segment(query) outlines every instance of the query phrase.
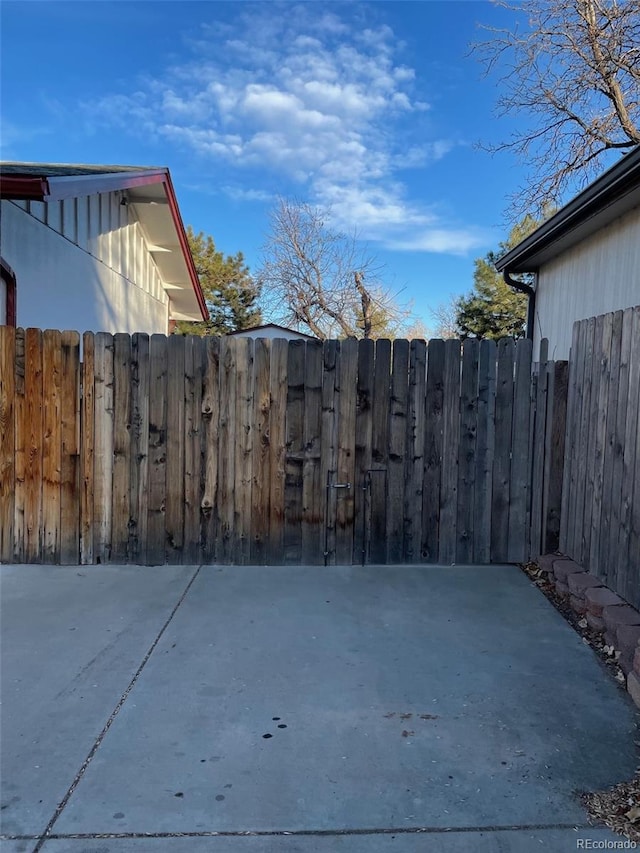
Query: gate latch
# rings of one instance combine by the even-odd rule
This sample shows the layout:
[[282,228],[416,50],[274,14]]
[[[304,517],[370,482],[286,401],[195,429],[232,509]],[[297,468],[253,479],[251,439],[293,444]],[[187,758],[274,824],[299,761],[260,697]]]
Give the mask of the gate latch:
[[331,486],[335,489],[351,489],[351,483],[349,482],[347,483],[337,483]]

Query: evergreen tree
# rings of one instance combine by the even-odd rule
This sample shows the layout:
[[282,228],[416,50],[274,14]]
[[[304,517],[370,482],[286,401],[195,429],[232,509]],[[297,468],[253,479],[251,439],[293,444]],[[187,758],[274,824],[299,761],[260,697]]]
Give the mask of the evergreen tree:
[[[525,328],[528,298],[525,294],[510,287],[495,268],[495,260],[516,245],[536,228],[541,222],[528,215],[511,229],[508,241],[501,243],[497,252],[490,252],[483,258],[475,259],[474,287],[471,293],[458,299],[456,306],[456,321],[461,337],[470,337],[496,339],[507,337],[522,338],[525,334]],[[524,278],[525,283],[531,283]]]
[[188,225],[187,234],[196,269],[209,311],[210,319],[206,322],[178,322],[176,330],[180,334],[223,335],[260,324],[262,319],[260,309],[256,304],[260,294],[260,287],[252,277],[241,252],[233,256],[225,255],[217,250],[213,238],[203,232],[196,233]]

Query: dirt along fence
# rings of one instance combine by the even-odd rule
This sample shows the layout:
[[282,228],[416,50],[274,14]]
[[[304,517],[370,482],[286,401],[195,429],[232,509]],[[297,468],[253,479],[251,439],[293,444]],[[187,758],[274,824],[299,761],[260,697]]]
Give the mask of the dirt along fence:
[[544,362],[532,381],[531,342],[364,340],[315,342],[85,333],[81,351],[78,333],[0,328],[0,559],[5,562],[82,563],[128,562],[145,564],[174,563],[482,563],[523,560],[558,544],[562,482],[563,398],[558,389],[566,379],[566,365]]

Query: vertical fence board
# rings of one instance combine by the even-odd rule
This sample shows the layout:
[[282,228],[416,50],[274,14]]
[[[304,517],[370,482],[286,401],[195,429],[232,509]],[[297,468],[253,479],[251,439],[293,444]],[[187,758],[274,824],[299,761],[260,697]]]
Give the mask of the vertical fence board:
[[443,407],[443,440],[439,532],[439,563],[450,564],[455,563],[457,539],[457,506],[460,406],[460,360],[461,353],[459,340],[446,340],[445,346],[444,388]]
[[336,523],[336,562],[340,565],[351,564],[353,559],[354,529],[355,453],[356,398],[358,358],[358,342],[353,337],[341,342],[341,350],[339,372],[339,416],[337,434],[337,482],[333,485],[350,484],[350,487],[337,489]]
[[88,566],[94,562],[94,546],[93,542],[94,524],[94,456],[95,446],[94,442],[95,428],[94,383],[95,372],[94,353],[94,334],[86,331],[83,336],[82,384],[81,443],[80,473],[81,481],[80,530],[80,563]]
[[365,546],[369,561],[375,564],[383,564],[387,562],[386,534],[387,524],[387,498],[389,409],[391,362],[391,342],[387,338],[375,341],[375,350],[372,407],[371,469],[367,483],[368,506],[365,511]]
[[521,562],[527,559],[529,550],[528,535],[530,524],[530,460],[529,456],[530,440],[529,432],[530,424],[530,402],[532,342],[529,338],[516,342],[516,354],[512,420],[510,484],[509,493],[509,519],[507,557],[509,562]]
[[16,392],[15,374],[16,360],[16,329],[8,326],[0,326],[0,562],[8,563],[12,561],[14,556],[14,544],[15,480],[16,476],[15,459],[15,414]]
[[304,378],[305,344],[303,340],[289,340],[288,345],[287,369],[286,440],[285,483],[284,548],[284,562],[293,564],[300,563],[302,550],[302,505],[304,446]]
[[563,474],[560,533],[559,547],[562,553],[568,553],[569,543],[569,527],[568,523],[569,513],[569,498],[575,440],[575,433],[574,429],[577,386],[577,363],[580,326],[578,322],[573,322],[572,341],[570,352],[565,438],[565,456]]
[[26,332],[25,345],[25,435],[26,439],[24,477],[24,557],[26,562],[41,562],[42,481],[42,394],[43,388],[42,365],[42,333],[36,329],[28,328]]
[[251,507],[251,563],[262,564],[268,562],[270,487],[270,440],[269,429],[270,407],[270,365],[271,345],[268,339],[260,338],[255,341],[254,360],[254,401],[253,418],[254,428],[252,462]]
[[94,384],[95,418],[94,473],[94,557],[98,563],[109,562],[111,554],[111,501],[113,466],[113,336],[106,333],[99,333],[95,335],[94,348],[95,375]]
[[358,355],[356,403],[355,438],[354,520],[354,539],[353,562],[363,564],[367,561],[368,527],[370,508],[370,472],[371,465],[372,419],[375,355],[375,344],[373,340],[365,339],[358,342]]
[[613,313],[604,316],[597,361],[595,367],[599,374],[598,385],[598,392],[595,402],[595,422],[593,426],[595,434],[593,477],[591,487],[592,502],[591,525],[589,540],[588,565],[591,572],[596,575],[601,571],[599,563],[602,514],[602,499],[604,484],[604,466],[607,424],[607,401],[609,396],[611,355],[613,324]]
[[306,345],[304,387],[304,448],[302,506],[302,529],[301,533],[302,559],[303,564],[320,564],[323,560],[324,485],[321,481],[321,426],[322,404],[322,346],[320,342],[307,341]]
[[201,451],[201,531],[200,536],[202,561],[206,564],[214,563],[217,555],[218,513],[217,499],[218,493],[218,455],[220,406],[219,391],[219,374],[220,342],[218,338],[206,337],[203,343],[202,369],[203,373],[201,410],[203,423]]
[[149,493],[148,502],[146,563],[150,565],[164,564],[166,555],[165,550],[166,537],[165,516],[167,454],[167,372],[168,362],[167,339],[164,335],[152,334],[150,341],[150,387],[152,391],[149,404]]
[[246,565],[249,561],[251,538],[251,460],[253,437],[252,418],[253,408],[252,404],[253,386],[253,339],[239,337],[234,340],[236,351],[235,417],[236,427],[235,450],[235,470],[233,541],[234,561],[241,565]]
[[549,435],[549,441],[546,453],[549,461],[545,491],[542,542],[542,553],[557,552],[559,545],[563,474],[565,461],[565,431],[567,404],[568,365],[566,361],[555,362],[553,381],[553,397],[549,405],[549,416],[547,420]]
[[43,334],[43,456],[42,479],[42,562],[55,564],[60,562],[61,510],[61,456],[62,452],[61,411],[62,361],[61,332],[47,329]]
[[75,564],[79,562],[80,554],[80,380],[80,345],[79,334],[74,331],[63,331],[61,338],[62,349],[61,428],[62,449],[61,456],[61,520],[60,563],[65,564]]
[[222,338],[220,344],[220,411],[218,453],[219,482],[217,503],[220,521],[219,534],[219,561],[225,563],[233,563],[235,558],[233,548],[235,485],[235,475],[236,409],[235,405],[236,371],[235,359],[236,355],[235,338]]
[[14,435],[15,449],[15,467],[14,526],[13,542],[14,546],[14,562],[25,562],[25,513],[26,487],[25,483],[27,443],[26,402],[25,394],[26,386],[26,330],[17,327],[15,338],[15,431]]
[[473,559],[473,535],[475,495],[476,455],[476,446],[478,415],[478,391],[479,345],[477,340],[467,339],[462,344],[462,371],[460,393],[460,415],[458,460],[456,561],[460,563],[470,563]]
[[[612,533],[612,495],[614,486],[613,477],[616,435],[616,420],[618,400],[623,311],[614,312],[612,320],[611,345],[608,394],[605,403],[606,425],[606,434],[604,446],[604,460],[601,503],[601,511],[599,527],[599,543],[595,573],[599,576],[605,575],[607,562],[610,556],[610,545]],[[563,524],[565,520],[565,501],[568,505],[569,484],[566,479],[563,485]],[[572,427],[568,419],[567,428],[567,436],[571,435]],[[561,547],[568,553],[566,546],[561,543]]]
[[182,562],[182,552],[184,540],[184,497],[185,399],[185,337],[173,335],[167,339],[168,358],[167,379],[166,433],[166,491],[165,514],[166,540],[166,562],[175,564]]
[[335,564],[336,502],[337,491],[332,486],[336,482],[337,462],[337,447],[338,395],[336,390],[339,382],[338,375],[340,360],[339,342],[334,340],[323,342],[323,362],[321,420],[321,484],[324,490],[324,538],[323,557],[325,564]]
[[284,513],[285,491],[285,454],[286,430],[288,342],[283,339],[274,339],[271,344],[270,409],[269,429],[270,437],[269,452],[270,456],[269,463],[271,472],[269,502],[269,563],[274,564],[284,563]]
[[[473,559],[475,563],[485,564],[490,562],[492,486],[492,477],[495,440],[495,411],[497,346],[494,340],[482,340],[479,349],[479,360],[478,397],[475,488],[478,498],[474,504],[474,526]],[[529,395],[527,401],[530,406]]]
[[185,337],[185,365],[184,369],[185,395],[185,448],[184,471],[184,540],[182,561],[186,564],[197,564],[200,559],[200,487],[201,481],[200,472],[202,436],[202,381],[204,340],[195,336]]
[[588,570],[590,562],[590,547],[592,520],[595,473],[599,394],[604,326],[604,314],[595,319],[593,349],[589,367],[591,383],[587,438],[587,444],[583,447],[586,451],[585,468],[585,493],[582,536],[582,565]]
[[114,336],[114,380],[113,396],[114,418],[113,460],[112,511],[112,541],[111,558],[113,562],[120,563],[126,562],[129,555],[129,525],[131,518],[131,485],[130,481],[131,457],[131,342],[129,334],[119,333]]
[[389,563],[400,563],[403,559],[404,531],[404,497],[405,459],[407,432],[409,346],[408,340],[394,340],[392,351],[392,369],[390,391],[389,420],[389,444],[387,490],[387,559]]
[[578,332],[576,354],[576,368],[575,393],[573,402],[572,429],[571,468],[569,482],[569,495],[567,541],[567,554],[577,557],[576,547],[578,542],[577,523],[577,487],[580,475],[580,468],[583,458],[584,451],[580,444],[580,427],[582,420],[586,350],[587,320],[578,323]]
[[545,452],[547,448],[546,440],[547,410],[550,370],[548,360],[548,339],[543,339],[540,344],[540,350],[535,387],[535,395],[532,399],[533,411],[533,426],[531,470],[531,487],[532,495],[531,506],[530,551],[532,557],[537,558],[542,552],[542,536],[545,475],[546,465]]
[[508,560],[508,538],[510,483],[510,449],[512,434],[512,423],[514,344],[512,339],[501,339],[498,344],[495,419],[495,440],[492,490],[491,560],[495,562],[502,562]]
[[586,470],[588,461],[589,436],[591,424],[591,393],[593,381],[592,364],[595,335],[595,318],[591,318],[587,321],[586,338],[586,350],[583,385],[580,431],[580,446],[581,450],[576,505],[575,552],[574,557],[581,565],[584,559],[584,546],[585,512],[590,503],[590,496],[586,494]]
[[425,421],[426,366],[426,343],[421,340],[415,339],[410,342],[407,435],[404,502],[405,510],[404,549],[404,558],[406,562],[413,563],[420,562],[422,546],[422,516],[424,473]]
[[130,456],[130,511],[128,552],[130,560],[137,563],[145,559],[147,543],[149,476],[149,408],[150,386],[150,347],[148,334],[136,333],[131,338],[131,373]]
[[421,558],[430,563],[436,563],[439,558],[439,531],[443,441],[443,410],[444,388],[445,342],[437,339],[429,342],[427,349],[427,370],[425,396],[425,438],[424,457],[425,461],[422,503],[422,531]]
[[629,358],[628,385],[629,390],[625,429],[624,448],[622,456],[622,481],[620,523],[617,550],[615,557],[616,567],[617,588],[626,599],[631,600],[637,586],[637,574],[640,567],[640,556],[636,553],[630,553],[629,547],[631,535],[636,464],[636,452],[637,436],[640,426],[638,409],[640,402],[640,306],[632,310],[631,319],[631,344]]

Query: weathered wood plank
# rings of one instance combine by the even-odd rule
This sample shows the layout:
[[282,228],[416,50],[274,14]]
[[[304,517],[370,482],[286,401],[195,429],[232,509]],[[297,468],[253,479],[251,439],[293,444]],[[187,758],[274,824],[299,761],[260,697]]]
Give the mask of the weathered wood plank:
[[8,326],[0,326],[0,563],[10,563],[14,557],[15,480],[16,476],[15,457],[15,414],[16,392],[15,372],[16,352],[16,329]]
[[111,558],[114,563],[126,563],[129,556],[129,526],[131,518],[131,486],[130,481],[131,457],[131,337],[123,332],[114,335],[114,382],[113,395],[114,417],[113,461],[112,507],[112,541]]
[[[456,536],[456,563],[467,564],[473,562],[473,552],[476,462],[476,444],[478,420],[478,390],[479,344],[476,339],[466,339],[462,346],[462,370],[460,392],[460,409],[458,465]],[[482,499],[479,494],[478,500]]]
[[422,533],[421,558],[430,563],[436,563],[439,558],[439,532],[443,442],[443,410],[444,388],[445,344],[441,339],[430,340],[427,349],[427,371],[425,397],[425,442],[424,457],[425,461],[422,502]]
[[218,463],[219,479],[217,503],[220,523],[218,542],[219,547],[218,561],[227,564],[232,564],[236,557],[233,550],[235,479],[236,408],[235,404],[236,382],[236,355],[235,338],[222,338],[220,342],[220,410],[218,452]]
[[81,431],[80,435],[81,447],[80,469],[81,489],[80,524],[80,560],[82,565],[91,565],[94,560],[94,546],[93,542],[94,526],[94,472],[95,426],[94,388],[95,366],[94,358],[95,346],[94,334],[86,331],[83,336],[83,357],[81,366],[82,380],[82,390]]
[[[601,514],[599,526],[599,543],[596,574],[601,578],[606,575],[608,561],[610,557],[610,546],[612,531],[612,494],[614,486],[613,477],[616,435],[616,417],[617,413],[622,334],[623,311],[614,312],[612,321],[611,344],[608,393],[605,406],[606,418],[606,432],[604,450],[604,464],[602,485]],[[565,480],[563,487],[563,513],[564,511],[564,489],[568,487]],[[566,435],[570,435],[570,427],[568,423]]]
[[43,334],[43,456],[42,479],[42,563],[59,564],[60,558],[61,514],[61,455],[62,451],[61,414],[62,360],[61,341],[61,332],[47,329]]
[[204,341],[202,397],[202,411],[201,484],[202,493],[201,508],[201,543],[203,563],[208,564],[215,562],[217,555],[218,523],[219,518],[217,505],[218,481],[219,407],[219,374],[220,338],[206,337]]
[[530,398],[532,363],[532,342],[529,338],[517,342],[515,352],[515,373],[512,422],[510,481],[509,493],[510,497],[507,555],[508,562],[524,562],[528,557],[529,549],[530,503],[529,499],[531,470],[529,453],[530,449]]
[[630,553],[630,543],[632,526],[634,495],[634,487],[636,492],[635,500],[640,500],[640,485],[636,478],[636,459],[637,437],[640,427],[639,415],[640,397],[640,306],[632,309],[631,322],[631,346],[629,360],[629,372],[628,377],[629,387],[624,440],[624,450],[622,456],[622,483],[620,524],[616,558],[616,591],[620,592],[627,600],[636,599],[638,582],[633,570],[640,561],[639,555]]
[[94,558],[97,563],[109,562],[111,555],[111,541],[113,453],[113,336],[107,333],[99,333],[95,335],[94,348],[95,377],[94,384],[95,416],[94,476]]
[[547,554],[557,551],[559,547],[562,489],[565,459],[565,444],[568,374],[568,364],[565,360],[554,363],[553,388],[553,397],[548,410],[548,427],[549,443],[546,454],[549,461],[544,508],[542,543],[542,552]]
[[284,513],[285,491],[285,454],[286,432],[288,342],[283,339],[274,339],[271,344],[270,407],[269,432],[270,436],[269,458],[270,476],[269,509],[269,563],[273,565],[283,564],[284,560]]
[[577,547],[579,541],[577,523],[578,513],[577,508],[578,484],[584,451],[580,443],[581,439],[580,432],[582,417],[586,352],[587,319],[578,323],[578,341],[576,351],[576,376],[574,402],[574,409],[572,417],[572,431],[571,468],[569,482],[569,496],[567,546],[567,554],[574,558],[578,558]]
[[508,561],[508,535],[510,488],[510,453],[512,432],[513,387],[514,381],[514,343],[512,339],[501,339],[498,343],[495,419],[495,439],[492,490],[491,559],[494,563]]
[[321,482],[325,489],[325,515],[323,556],[326,565],[334,565],[336,561],[336,531],[337,491],[332,485],[337,482],[337,458],[339,403],[339,383],[340,343],[334,339],[323,342],[322,414],[321,455]]
[[26,333],[24,329],[17,327],[15,337],[15,386],[14,429],[15,459],[14,529],[13,536],[14,555],[13,562],[25,562],[25,508],[26,494],[25,475],[27,460],[27,447],[26,400],[25,396],[26,382]]
[[[336,564],[341,565],[351,565],[353,560],[354,526],[355,454],[356,391],[357,385],[358,343],[353,337],[341,342],[339,373],[339,416],[337,432],[337,481],[333,484],[337,491],[336,520]],[[339,488],[343,484],[349,484],[348,488]]]
[[367,560],[367,548],[368,518],[370,506],[369,497],[369,471],[371,466],[372,415],[375,355],[375,342],[370,339],[363,339],[358,342],[358,356],[356,402],[355,441],[354,511],[354,534],[353,563],[365,564]]
[[445,356],[443,396],[443,438],[439,533],[439,562],[446,564],[453,564],[456,558],[457,526],[458,459],[459,451],[460,409],[460,365],[461,345],[459,340],[446,340],[445,345]]
[[368,499],[368,504],[365,510],[365,546],[369,562],[375,564],[383,564],[387,562],[386,534],[387,524],[387,478],[389,441],[388,436],[391,363],[391,342],[385,338],[375,341],[375,353],[372,408],[371,469],[368,477],[366,495]]
[[42,483],[42,394],[43,388],[42,365],[42,333],[37,329],[30,328],[26,330],[25,347],[25,435],[26,439],[24,475],[24,558],[26,562],[33,563],[41,562]]
[[182,561],[184,538],[184,458],[185,436],[185,338],[178,335],[171,335],[168,339],[167,406],[166,451],[166,480],[167,484],[165,510],[166,542],[166,562],[179,565]]
[[407,435],[408,387],[409,352],[409,341],[397,339],[393,341],[389,415],[389,443],[387,489],[387,561],[392,564],[402,562],[404,557],[404,511],[405,459]]
[[586,494],[586,471],[588,460],[589,437],[591,422],[591,395],[593,380],[593,358],[596,318],[591,318],[587,321],[585,365],[583,383],[580,435],[581,458],[580,473],[577,486],[576,505],[576,519],[575,550],[573,557],[581,566],[586,556],[584,552],[585,506],[589,507],[591,495]]
[[191,335],[185,338],[185,365],[184,369],[185,405],[184,496],[184,539],[182,559],[183,564],[197,564],[200,559],[200,513],[201,477],[200,472],[202,436],[201,437],[202,421],[201,414],[203,382],[203,357],[204,339]]
[[61,462],[61,502],[60,506],[61,518],[60,561],[63,565],[78,564],[80,556],[80,387],[80,343],[79,334],[74,331],[64,331],[61,337],[62,357],[61,410],[61,437],[62,441]]
[[321,342],[306,341],[304,385],[304,450],[302,500],[302,529],[301,533],[302,559],[303,564],[317,565],[323,562],[324,503],[325,485],[321,481],[321,429],[322,407],[322,380],[323,358]]
[[168,353],[167,338],[160,334],[153,334],[150,339],[150,388],[149,413],[149,485],[147,531],[146,565],[164,564],[166,557],[166,535],[165,516],[167,481],[167,387]]
[[426,343],[418,338],[410,341],[409,362],[409,374],[406,453],[404,502],[405,508],[404,544],[404,561],[411,563],[421,562],[422,538],[422,515],[424,476],[425,430],[426,356]]
[[284,561],[290,564],[297,564],[301,561],[302,543],[302,501],[304,450],[304,374],[305,342],[300,340],[288,341],[287,382],[286,438],[285,484]]
[[598,393],[595,400],[595,421],[593,428],[595,435],[593,475],[591,484],[592,506],[588,559],[589,571],[597,575],[600,570],[600,540],[602,516],[602,502],[604,483],[604,469],[607,434],[607,404],[610,388],[610,370],[614,313],[609,313],[603,317],[602,330],[599,337],[598,361],[595,366],[599,373],[598,384]]
[[476,563],[485,564],[490,563],[492,486],[492,476],[495,441],[495,411],[497,346],[494,340],[481,340],[479,350],[478,403],[477,420],[475,489],[478,497],[474,504],[474,529],[473,558]]
[[263,337],[255,340],[254,361],[254,375],[253,414],[254,433],[252,459],[251,515],[251,562],[260,565],[268,563],[269,555],[270,487],[270,372],[271,342]]
[[144,562],[146,555],[148,532],[149,457],[149,400],[151,392],[150,385],[150,350],[149,335],[142,333],[135,333],[131,340],[131,392],[130,439],[131,443],[130,460],[130,513],[128,550],[129,560],[134,563]]
[[243,566],[249,562],[251,538],[251,459],[253,440],[253,339],[240,337],[234,340],[236,351],[235,418],[236,427],[235,450],[235,471],[233,540],[234,562]]
[[596,458],[596,448],[598,417],[599,388],[601,372],[604,320],[604,315],[600,315],[595,320],[593,349],[590,362],[591,387],[590,406],[587,435],[589,439],[584,447],[586,451],[585,466],[585,493],[582,536],[582,560],[581,564],[586,570],[591,571],[590,554],[590,547],[594,493]]
[[565,436],[565,456],[563,472],[561,512],[559,550],[563,553],[568,553],[569,523],[569,499],[575,440],[574,423],[575,419],[577,372],[577,362],[580,326],[578,322],[574,322],[572,333],[572,343],[570,351],[568,382],[568,389]]
[[530,549],[530,554],[534,559],[541,555],[542,548],[542,536],[544,493],[545,489],[545,460],[547,417],[547,405],[549,390],[549,381],[550,373],[548,361],[548,339],[542,339],[540,346],[540,352],[535,381],[535,397],[531,400],[534,411],[532,443],[531,476]]

